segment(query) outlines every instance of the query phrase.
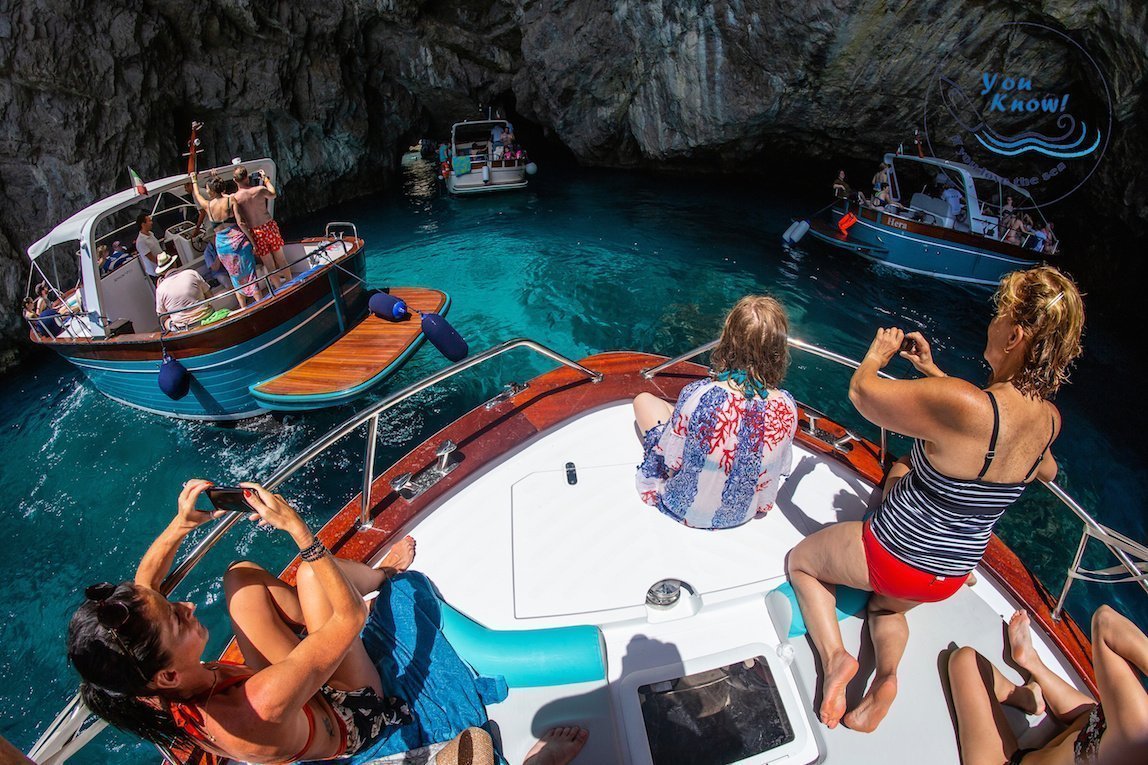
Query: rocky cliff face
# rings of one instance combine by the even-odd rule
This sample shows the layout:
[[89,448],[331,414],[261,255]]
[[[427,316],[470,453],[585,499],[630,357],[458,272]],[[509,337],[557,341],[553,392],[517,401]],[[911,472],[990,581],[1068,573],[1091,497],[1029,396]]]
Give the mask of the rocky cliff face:
[[[919,125],[923,90],[939,59],[959,44],[1009,22],[1035,22],[1066,33],[1089,50],[1109,78],[1115,119],[1107,155],[1087,186],[1073,198],[1074,212],[1103,217],[1108,238],[1090,244],[1148,240],[1148,182],[1143,158],[1148,150],[1148,106],[1142,98],[1148,66],[1148,8],[1118,0],[947,3],[880,0],[445,0],[336,0],[315,4],[206,0],[192,7],[176,0],[136,0],[113,5],[89,0],[0,0],[0,328],[10,345],[18,332],[14,306],[27,278],[23,249],[69,213],[126,184],[127,164],[151,178],[177,171],[187,126],[192,117],[206,121],[204,163],[270,154],[279,163],[284,200],[281,216],[316,208],[387,185],[404,145],[428,130],[440,131],[480,103],[503,102],[589,164],[725,171],[796,154],[825,159],[871,159],[906,139],[910,126]],[[1003,61],[1024,71],[1039,71],[1050,64],[1018,38]],[[1093,283],[1125,266],[1124,260],[1092,257]]]

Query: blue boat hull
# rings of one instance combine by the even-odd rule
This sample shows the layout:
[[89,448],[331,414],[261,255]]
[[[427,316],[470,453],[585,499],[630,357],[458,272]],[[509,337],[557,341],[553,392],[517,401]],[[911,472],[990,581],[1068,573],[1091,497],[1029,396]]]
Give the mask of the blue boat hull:
[[[115,401],[156,414],[188,420],[225,421],[250,418],[273,410],[251,395],[250,388],[261,381],[292,368],[336,340],[345,330],[366,315],[366,292],[360,280],[366,268],[362,251],[341,262],[341,269],[315,275],[314,282],[278,299],[285,302],[262,316],[251,315],[243,319],[259,329],[237,342],[189,344],[191,337],[180,334],[166,339],[169,352],[189,371],[191,380],[188,394],[175,401],[162,392],[157,381],[163,353],[157,341],[125,344],[141,347],[117,353],[115,340],[54,348],[81,371],[97,390]],[[220,330],[221,334],[233,336],[237,333]]]
[[836,226],[849,209],[841,205],[831,209],[831,222],[811,221],[809,232],[820,241],[902,270],[949,280],[995,287],[1006,273],[1036,266],[1040,261],[1026,256],[1021,248],[975,235],[920,223],[866,208],[855,210],[857,221],[843,235]]

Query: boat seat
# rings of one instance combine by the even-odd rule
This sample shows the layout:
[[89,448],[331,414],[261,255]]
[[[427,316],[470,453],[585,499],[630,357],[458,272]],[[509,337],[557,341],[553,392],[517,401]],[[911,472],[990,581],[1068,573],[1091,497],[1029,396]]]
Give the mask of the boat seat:
[[912,196],[910,204],[911,208],[924,212],[936,219],[935,225],[941,225],[949,228],[953,227],[954,220],[951,215],[948,203],[943,200],[917,192]]

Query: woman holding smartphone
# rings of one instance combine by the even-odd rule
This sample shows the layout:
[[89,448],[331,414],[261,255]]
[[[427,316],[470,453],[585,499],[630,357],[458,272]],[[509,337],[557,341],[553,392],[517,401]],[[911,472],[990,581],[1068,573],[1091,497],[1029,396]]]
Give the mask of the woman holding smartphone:
[[[1050,266],[1005,275],[994,297],[996,313],[988,328],[984,357],[992,371],[985,387],[945,375],[933,361],[929,345],[921,333],[880,328],[850,383],[849,397],[859,412],[873,423],[916,439],[909,455],[888,469],[881,503],[866,521],[836,523],[806,538],[789,554],[788,573],[823,668],[822,722],[832,729],[841,721],[854,730],[873,731],[889,710],[897,691],[896,671],[909,635],[905,612],[921,603],[941,601],[957,592],[980,561],[998,520],[1032,480],[1053,480],[1058,467],[1049,449],[1062,428],[1060,415],[1050,399],[1067,379],[1069,367],[1080,352],[1085,309],[1073,280]],[[858,670],[857,660],[844,649],[835,611],[835,586],[839,584],[873,592],[866,608],[877,670],[869,690],[856,708],[846,713],[845,689]],[[877,374],[898,353],[925,376],[915,380],[884,380]]]
[[415,543],[408,536],[384,559],[381,569],[333,558],[288,501],[256,484],[242,484],[243,494],[254,520],[290,535],[303,560],[293,588],[252,562],[233,563],[223,579],[228,608],[246,665],[201,661],[209,636],[190,603],[168,601],[158,590],[183,539],[197,527],[225,513],[196,510],[196,500],[212,483],[197,478],[184,485],[176,516],[145,553],[133,581],[90,586],[68,629],[68,656],[83,678],[81,694],[89,709],[116,726],[166,746],[190,745],[243,762],[272,763],[325,759],[355,754],[380,735],[385,727],[411,723],[406,700],[387,695],[360,636],[368,613],[361,594],[377,589],[389,575],[405,570],[414,559]]

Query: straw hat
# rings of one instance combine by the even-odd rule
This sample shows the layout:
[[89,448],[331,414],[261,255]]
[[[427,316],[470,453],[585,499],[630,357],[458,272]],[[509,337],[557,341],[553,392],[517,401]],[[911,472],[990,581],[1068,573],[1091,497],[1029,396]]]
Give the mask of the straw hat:
[[157,257],[156,275],[161,275],[163,274],[178,263],[178,256],[170,254],[163,250]]

